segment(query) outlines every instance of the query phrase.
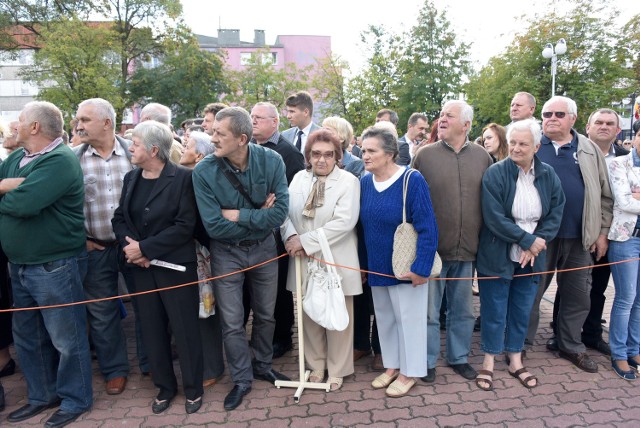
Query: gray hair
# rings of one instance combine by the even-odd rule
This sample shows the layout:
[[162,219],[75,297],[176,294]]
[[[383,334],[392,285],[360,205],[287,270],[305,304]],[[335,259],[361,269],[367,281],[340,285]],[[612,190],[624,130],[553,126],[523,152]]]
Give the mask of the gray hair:
[[511,135],[514,131],[529,131],[533,139],[535,148],[541,144],[542,131],[538,122],[534,119],[527,119],[525,120],[518,121],[509,125],[507,132],[507,144],[510,141]]
[[369,138],[377,138],[381,144],[381,148],[384,153],[391,154],[394,161],[395,161],[399,153],[397,135],[393,134],[390,129],[380,126],[371,126],[363,131],[362,137],[362,141]]
[[269,109],[270,110],[270,114],[276,119],[278,124],[280,123],[279,113],[278,112],[277,108],[274,104],[267,102],[259,102],[254,105],[254,107],[265,107]]
[[116,123],[116,114],[114,108],[111,103],[104,99],[100,98],[92,98],[83,101],[78,105],[78,110],[83,107],[89,105],[94,107],[98,115],[98,119],[104,120],[107,119],[111,121],[112,127],[115,131]]
[[191,131],[189,138],[195,140],[195,150],[196,154],[201,154],[205,156],[214,152],[215,151],[215,147],[211,141],[211,136],[210,136],[204,132],[198,131]]
[[471,129],[471,125],[473,121],[474,114],[473,107],[464,101],[460,100],[451,100],[444,103],[443,109],[449,105],[454,105],[459,106],[460,110],[460,120],[462,124],[469,122],[469,128],[467,131],[467,136]]
[[570,98],[562,96],[556,95],[551,98],[543,104],[542,112],[544,112],[549,104],[559,101],[564,102],[567,107],[568,113],[573,115],[577,117],[578,110],[575,101]]
[[536,107],[536,99],[531,93],[525,92],[518,92],[514,95],[513,99],[514,98],[518,96],[525,96],[528,100],[529,104],[534,107]]
[[168,107],[158,103],[149,103],[141,110],[140,115],[141,119],[146,116],[148,116],[148,120],[153,120],[164,124],[169,125],[171,121],[172,115],[171,109]]
[[600,108],[591,113],[588,119],[587,124],[591,124],[593,119],[596,114],[611,114],[615,115],[616,119],[616,124],[619,128],[620,122],[620,118],[618,114],[618,113],[611,109],[607,108]]
[[244,134],[247,136],[247,141],[251,140],[252,136],[252,121],[249,113],[244,109],[240,107],[228,107],[218,112],[215,117],[218,122],[223,120],[229,118],[229,128],[234,136],[237,138]]
[[39,124],[41,133],[52,140],[61,137],[63,133],[64,122],[61,111],[52,103],[44,101],[34,101],[26,104],[23,109],[22,112],[27,123],[31,124],[35,122]]
[[149,120],[140,123],[134,128],[132,136],[139,138],[144,145],[147,152],[150,152],[154,146],[158,148],[158,159],[166,163],[170,158],[170,152],[173,141],[173,135],[169,127],[165,124],[153,120]]
[[85,106],[93,106],[98,114],[98,119],[109,119],[111,122],[111,128],[116,129],[116,112],[110,102],[104,99],[100,98],[90,98],[87,100],[85,100],[78,105],[78,110]]

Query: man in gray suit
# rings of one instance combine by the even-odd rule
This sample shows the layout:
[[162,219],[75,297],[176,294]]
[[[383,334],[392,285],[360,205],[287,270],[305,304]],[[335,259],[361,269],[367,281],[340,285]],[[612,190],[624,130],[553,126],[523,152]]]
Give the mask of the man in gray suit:
[[313,101],[310,94],[305,91],[300,91],[287,98],[285,102],[287,113],[286,115],[292,127],[282,133],[282,136],[295,146],[300,152],[304,153],[305,144],[310,133],[321,128],[312,122],[313,108]]
[[399,146],[405,144],[409,147],[409,151],[411,159],[414,157],[421,141],[425,138],[427,130],[429,129],[429,125],[427,117],[425,114],[416,112],[411,115],[408,121],[407,133],[398,140]]

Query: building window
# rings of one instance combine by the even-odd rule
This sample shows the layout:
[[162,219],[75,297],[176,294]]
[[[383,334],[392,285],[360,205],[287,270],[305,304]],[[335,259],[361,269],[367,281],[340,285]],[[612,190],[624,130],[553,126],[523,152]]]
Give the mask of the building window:
[[[277,52],[264,52],[261,59],[263,64],[278,65],[278,57]],[[240,52],[240,65],[248,65],[254,62],[255,52]]]

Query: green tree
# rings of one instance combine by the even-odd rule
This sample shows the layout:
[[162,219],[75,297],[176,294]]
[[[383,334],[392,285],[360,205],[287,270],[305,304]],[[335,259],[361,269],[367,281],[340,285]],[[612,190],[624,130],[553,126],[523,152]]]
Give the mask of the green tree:
[[488,65],[471,78],[466,88],[469,100],[477,110],[476,125],[480,127],[488,122],[509,123],[508,106],[514,93],[523,90],[533,93],[539,101],[539,108],[551,95],[551,62],[540,55],[547,41],[553,43],[564,37],[568,44],[567,54],[558,57],[558,66],[556,78],[556,94],[565,95],[575,100],[578,106],[578,120],[575,127],[582,133],[589,113],[598,108],[610,106],[612,101],[619,100],[629,91],[630,70],[616,48],[616,41],[619,37],[610,25],[610,19],[617,13],[611,4],[601,1],[577,0],[571,9],[563,13],[552,10],[543,16],[534,16],[525,21],[525,31],[516,36],[506,52],[490,60]]
[[293,63],[287,63],[281,68],[277,68],[274,64],[271,51],[267,48],[254,51],[241,70],[227,70],[230,84],[230,92],[225,98],[226,102],[237,104],[249,109],[257,102],[269,102],[273,104],[280,110],[284,107],[285,100],[292,92],[309,89],[309,72],[313,66],[300,69]]
[[349,71],[349,66],[347,62],[337,55],[318,60],[313,71],[313,76],[311,82],[311,86],[315,91],[317,101],[320,101],[319,113],[323,117],[335,115],[342,117],[347,117],[348,111],[347,100],[345,96],[345,73]]
[[401,73],[398,66],[403,53],[401,48],[404,43],[402,37],[389,32],[385,27],[371,25],[361,33],[361,44],[367,55],[367,60],[363,70],[348,81],[345,90],[345,97],[347,101],[347,113],[346,118],[358,133],[375,122],[376,113],[383,108],[398,109],[397,85],[401,82]]
[[426,0],[419,12],[417,25],[413,26],[405,38],[407,42],[405,50],[399,65],[401,76],[401,84],[397,85],[398,107],[400,119],[400,124],[404,126],[412,112],[424,112],[431,119],[436,118],[446,97],[456,97],[461,92],[463,79],[471,71],[468,56],[470,45],[459,40],[452,28],[445,11],[438,11],[432,0]]
[[131,95],[133,99],[159,103],[172,107],[176,123],[180,123],[183,119],[200,116],[202,110],[207,104],[220,98],[221,94],[225,93],[229,90],[223,71],[224,62],[221,54],[200,50],[194,38],[185,43],[172,42],[173,47],[167,49],[166,53],[160,58],[161,64],[154,68],[138,68],[132,77],[131,86]]
[[123,108],[123,101],[113,83],[118,79],[118,58],[115,54],[116,42],[115,33],[105,26],[89,25],[76,18],[59,20],[45,28],[41,29],[40,38],[43,47],[36,52],[33,66],[24,69],[21,74],[24,79],[32,82],[41,89],[37,97],[38,99],[50,101],[60,108],[66,118],[73,117],[78,104],[86,98],[101,97],[107,99],[117,108]]

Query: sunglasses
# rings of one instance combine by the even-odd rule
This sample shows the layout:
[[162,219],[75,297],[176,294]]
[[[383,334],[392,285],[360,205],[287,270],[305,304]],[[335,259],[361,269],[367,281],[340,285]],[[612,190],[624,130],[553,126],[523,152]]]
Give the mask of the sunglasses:
[[556,118],[561,119],[565,117],[567,113],[565,112],[561,112],[558,111],[554,112],[543,112],[542,114],[543,118],[547,118],[548,119],[552,117],[555,113]]

